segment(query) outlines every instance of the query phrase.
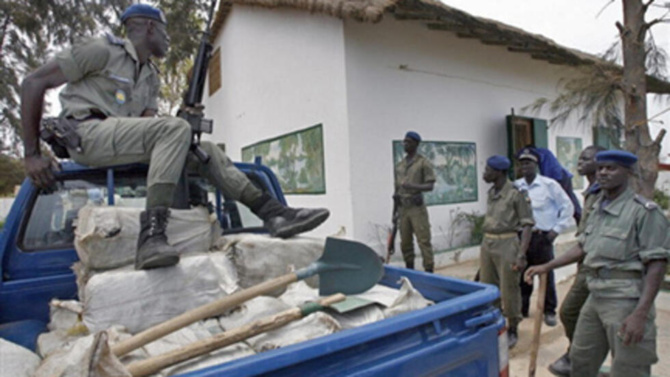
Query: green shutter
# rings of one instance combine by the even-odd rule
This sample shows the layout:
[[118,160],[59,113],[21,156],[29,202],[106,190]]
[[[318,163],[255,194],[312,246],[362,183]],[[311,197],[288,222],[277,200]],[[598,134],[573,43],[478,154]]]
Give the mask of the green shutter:
[[532,118],[533,128],[533,139],[535,147],[548,148],[548,134],[547,121],[543,119]]

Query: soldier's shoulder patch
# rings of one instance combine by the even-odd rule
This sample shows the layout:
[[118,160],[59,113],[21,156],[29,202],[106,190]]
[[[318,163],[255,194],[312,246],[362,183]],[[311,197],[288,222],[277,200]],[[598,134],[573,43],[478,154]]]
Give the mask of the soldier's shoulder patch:
[[125,43],[124,39],[121,38],[113,35],[109,33],[106,34],[107,39],[110,44],[123,46],[126,44]]
[[637,194],[634,196],[634,200],[643,206],[646,210],[651,210],[659,208],[658,204],[653,201],[648,199],[643,196]]

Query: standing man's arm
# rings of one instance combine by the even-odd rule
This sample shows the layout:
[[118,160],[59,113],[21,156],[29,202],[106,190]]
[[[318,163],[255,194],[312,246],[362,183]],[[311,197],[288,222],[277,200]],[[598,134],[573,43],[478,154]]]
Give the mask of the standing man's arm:
[[572,219],[574,212],[574,207],[569,197],[558,183],[550,179],[548,188],[552,199],[559,212],[556,223],[549,232],[549,239],[553,242],[558,235],[572,225]]
[[405,183],[401,184],[403,188],[416,190],[424,192],[431,192],[434,188],[435,178],[434,171],[432,167],[425,159],[422,168],[423,182],[419,184]]
[[60,86],[66,82],[66,77],[56,61],[52,60],[29,75],[22,81],[20,97],[21,103],[21,122],[23,130],[25,165],[26,173],[36,186],[43,188],[47,188],[55,182],[55,178],[51,168],[52,163],[50,159],[41,155],[39,137],[39,129],[46,90]]
[[528,248],[530,243],[532,226],[536,225],[535,224],[533,216],[531,204],[526,192],[519,192],[514,204],[514,209],[519,219],[519,223],[522,227],[520,242],[520,246],[519,255],[517,255],[516,261],[512,268],[514,270],[521,271],[526,267],[527,261],[526,257]]
[[643,285],[641,296],[634,311],[624,320],[618,334],[625,345],[635,344],[641,341],[644,335],[645,324],[654,301],[657,295],[666,272],[667,263],[670,252],[670,239],[668,221],[658,208],[647,209],[646,215],[636,228],[638,232],[637,237],[640,243],[640,258],[645,265],[645,269]]

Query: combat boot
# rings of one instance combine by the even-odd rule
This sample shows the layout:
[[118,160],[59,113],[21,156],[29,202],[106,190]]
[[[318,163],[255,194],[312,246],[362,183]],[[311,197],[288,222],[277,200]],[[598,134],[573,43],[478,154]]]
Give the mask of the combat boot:
[[414,261],[405,261],[405,265],[407,269],[409,269],[413,270],[414,268]]
[[165,232],[167,227],[169,212],[168,208],[162,207],[156,207],[141,212],[140,217],[140,231],[135,262],[135,270],[166,267],[176,265],[179,261],[179,253],[174,247],[168,244]]
[[285,206],[275,199],[265,194],[261,199],[262,204],[256,208],[251,207],[252,211],[260,218],[264,221],[264,226],[269,232],[272,237],[285,238],[289,238],[295,235],[312,230],[324,222],[329,216],[329,210],[322,208],[313,209],[301,208],[293,208]]
[[569,356],[569,353],[566,353],[563,355],[553,363],[549,365],[548,370],[553,374],[560,377],[569,377],[571,370],[571,364]]
[[511,349],[517,344],[518,340],[518,335],[517,328],[515,327],[511,327],[507,329],[508,343],[508,348]]

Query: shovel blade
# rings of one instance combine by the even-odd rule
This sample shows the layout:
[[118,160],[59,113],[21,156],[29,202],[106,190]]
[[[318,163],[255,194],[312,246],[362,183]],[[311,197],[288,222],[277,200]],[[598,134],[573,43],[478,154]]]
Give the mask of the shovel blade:
[[366,245],[358,242],[336,238],[327,237],[323,256],[318,260],[319,270],[319,291],[321,296],[342,293],[347,295],[361,293],[369,289],[380,281],[383,275],[383,264],[377,253]]

